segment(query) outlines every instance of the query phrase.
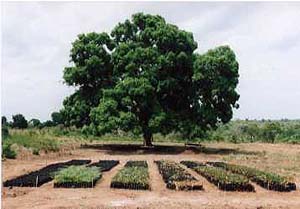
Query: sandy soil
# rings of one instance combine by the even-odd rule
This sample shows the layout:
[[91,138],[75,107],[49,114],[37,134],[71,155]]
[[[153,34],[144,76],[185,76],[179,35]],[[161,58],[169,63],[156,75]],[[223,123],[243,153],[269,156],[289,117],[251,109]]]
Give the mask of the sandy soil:
[[[55,155],[56,154],[43,155],[39,157],[35,156],[14,160],[7,160],[2,163],[3,173],[2,175],[4,180],[41,168],[48,164],[73,159],[90,159],[93,161],[97,161],[101,159],[111,159],[120,160],[121,163],[110,171],[104,173],[103,178],[99,181],[93,189],[53,189],[53,181],[36,188],[19,188],[15,187],[11,189],[2,187],[2,207],[8,209],[20,208],[25,209],[42,208],[57,208],[61,209],[74,208],[160,208],[164,208],[187,209],[185,208],[230,209],[238,208],[245,209],[254,209],[279,208],[300,209],[300,146],[283,144],[269,145],[256,143],[250,144],[231,144],[219,143],[217,144],[206,144],[207,148],[199,150],[191,149],[176,145],[167,147],[161,146],[154,150],[146,150],[135,147],[100,145],[87,146]],[[204,191],[174,191],[166,189],[161,177],[158,172],[157,166],[153,162],[153,160],[167,159],[176,161],[187,160],[207,161],[210,160],[226,160],[226,161],[249,165],[267,170],[274,171],[289,176],[295,180],[297,184],[297,191],[286,193],[268,191],[256,185],[255,184],[256,193],[240,192],[224,192],[219,190],[196,173],[188,169],[197,179],[203,183]],[[121,189],[112,189],[109,187],[111,179],[123,166],[127,160],[148,160],[151,183],[151,191],[137,191]]]

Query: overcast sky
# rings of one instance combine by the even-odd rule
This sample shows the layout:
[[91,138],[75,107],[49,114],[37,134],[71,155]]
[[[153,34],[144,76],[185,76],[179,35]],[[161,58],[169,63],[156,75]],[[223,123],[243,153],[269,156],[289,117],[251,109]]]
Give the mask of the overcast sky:
[[167,21],[193,33],[195,39],[198,43],[198,52],[203,53],[209,49],[220,45],[227,44],[231,46],[235,52],[240,65],[240,79],[238,90],[241,96],[239,101],[240,107],[234,114],[234,118],[260,119],[264,118],[277,119],[286,118],[295,119],[300,117],[300,3],[273,3],[269,2],[261,3],[237,3],[215,2],[211,3],[199,2],[188,3],[172,2],[145,2],[137,3],[133,2],[125,3],[91,2],[87,3],[75,2],[57,2],[45,3],[24,2],[20,3],[7,2],[2,4],[2,35],[1,92],[2,100],[1,105],[2,115],[6,115],[10,120],[12,114],[21,113],[29,118],[49,119],[51,112],[60,110],[63,99],[72,93],[73,89],[63,84],[62,77],[64,67],[69,65],[69,53],[71,44],[79,33],[110,31],[118,22],[123,21],[136,12],[142,12],[162,15]]

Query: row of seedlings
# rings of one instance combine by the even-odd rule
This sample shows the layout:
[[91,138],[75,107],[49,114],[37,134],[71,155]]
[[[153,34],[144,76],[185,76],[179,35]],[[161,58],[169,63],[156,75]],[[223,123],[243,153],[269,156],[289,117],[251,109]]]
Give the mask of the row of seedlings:
[[112,178],[111,185],[112,188],[135,189],[136,190],[146,190],[150,189],[148,167],[148,165],[146,161],[128,161],[122,169]]
[[87,166],[71,166],[67,168],[61,170],[56,173],[54,179],[54,187],[57,188],[90,188],[94,187],[97,182],[102,176],[102,172],[106,172],[110,170],[114,167],[119,163],[119,161],[113,160],[100,160],[100,161],[90,164]]
[[3,184],[4,187],[11,187],[15,186],[20,187],[38,187],[48,182],[52,181],[54,177],[53,174],[59,170],[66,167],[73,165],[82,165],[87,164],[91,162],[90,160],[73,160],[65,162],[52,164],[45,167],[36,171],[31,172],[27,174],[22,175],[13,179],[5,181]]
[[229,164],[222,162],[208,162],[208,164],[220,168],[222,168],[233,173],[239,174],[244,176],[266,189],[270,190],[286,192],[294,190],[296,190],[296,184],[292,182],[288,182],[290,181],[285,177],[280,176],[276,174],[263,171],[252,168],[245,166],[239,165]]
[[215,185],[220,189],[226,191],[244,191],[253,192],[255,191],[254,187],[250,183],[248,179],[241,175],[231,173],[221,168],[212,167],[204,164],[192,161],[181,161],[181,163],[197,172],[199,174]]
[[163,160],[159,161],[153,161],[157,164],[159,171],[159,172],[162,176],[167,188],[175,190],[201,190],[203,189],[203,185],[193,176],[189,173],[177,163],[172,161],[166,161]]

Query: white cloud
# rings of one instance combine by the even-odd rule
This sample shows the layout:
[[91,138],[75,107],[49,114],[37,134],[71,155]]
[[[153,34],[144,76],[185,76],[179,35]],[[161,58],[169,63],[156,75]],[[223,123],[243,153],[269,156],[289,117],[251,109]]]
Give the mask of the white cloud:
[[104,31],[108,32],[119,22],[129,17],[133,13],[142,11],[146,13],[159,14],[165,17],[168,22],[175,24],[184,29],[193,32],[201,53],[222,44],[229,44],[235,51],[240,64],[240,83],[238,88],[241,95],[240,102],[240,109],[235,112],[235,117],[242,118],[300,118],[300,87],[298,83],[300,78],[300,58],[300,28],[298,24],[300,17],[300,3],[274,3],[198,2],[153,2],[120,2],[116,3],[100,2],[63,2],[36,3],[32,2],[4,2],[2,6],[2,79],[2,114],[9,116],[20,112],[29,118],[36,117],[44,120],[49,118],[51,112],[61,108],[63,98],[73,91],[62,83],[62,72],[64,67],[68,65],[71,43],[79,33],[95,31],[100,32]]

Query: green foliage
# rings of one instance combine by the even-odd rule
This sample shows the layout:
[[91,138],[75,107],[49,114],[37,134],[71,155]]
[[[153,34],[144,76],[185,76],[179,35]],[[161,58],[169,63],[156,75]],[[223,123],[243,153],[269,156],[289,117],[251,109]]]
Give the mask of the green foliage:
[[63,124],[64,122],[62,113],[58,112],[53,112],[51,115],[52,121],[54,125],[56,125]]
[[29,126],[31,127],[35,127],[36,128],[41,127],[42,123],[41,124],[40,120],[36,119],[31,119],[29,122]]
[[59,149],[59,144],[57,140],[52,139],[47,136],[41,135],[36,132],[32,131],[25,131],[23,132],[18,132],[12,133],[10,137],[6,140],[10,142],[8,143],[15,144],[31,149],[36,153],[40,150],[49,151],[58,151]]
[[80,127],[86,125],[82,132],[100,135],[121,130],[126,132],[130,131],[135,134],[142,134],[146,145],[151,145],[153,133],[167,134],[175,131],[181,133],[186,137],[191,138],[204,135],[205,131],[216,127],[216,123],[226,123],[232,118],[232,108],[238,107],[236,103],[239,97],[236,91],[238,80],[238,64],[233,51],[227,46],[219,47],[201,55],[195,53],[197,46],[192,33],[180,29],[176,26],[168,23],[161,16],[138,13],[133,15],[131,19],[117,25],[112,31],[110,36],[106,33],[94,33],[82,34],[73,42],[70,56],[74,67],[66,67],[64,71],[64,79],[67,85],[79,87],[75,93],[64,100],[64,107],[61,111],[65,125]]
[[42,129],[43,128],[46,127],[50,127],[55,126],[55,123],[53,121],[49,120],[46,121],[41,124]]
[[7,124],[7,118],[4,116],[2,116],[1,119],[1,124],[2,126],[6,126]]
[[275,139],[276,136],[281,133],[281,128],[279,123],[267,123],[265,124],[264,124],[261,130],[262,137],[263,137],[269,141],[273,143],[274,143]]
[[2,141],[3,140],[5,140],[9,135],[9,130],[7,126],[6,125],[2,125],[1,130]]
[[259,120],[236,120],[224,125],[219,125],[218,130],[208,132],[207,140],[228,141],[237,143],[242,142],[253,142],[258,141],[275,143],[273,142],[283,142],[300,143],[300,120],[279,120],[275,121],[265,120],[257,121]]
[[75,166],[69,166],[69,167],[62,169],[56,173],[55,172],[54,181],[56,183],[61,183],[59,184],[66,183],[86,183],[94,181],[97,179],[101,178],[102,175],[100,170],[96,167]]
[[11,143],[5,142],[3,143],[2,144],[2,158],[15,159],[17,154],[14,150],[11,149]]
[[12,123],[12,127],[15,128],[23,129],[28,127],[28,123],[24,116],[21,114],[17,114],[12,116],[13,121]]

